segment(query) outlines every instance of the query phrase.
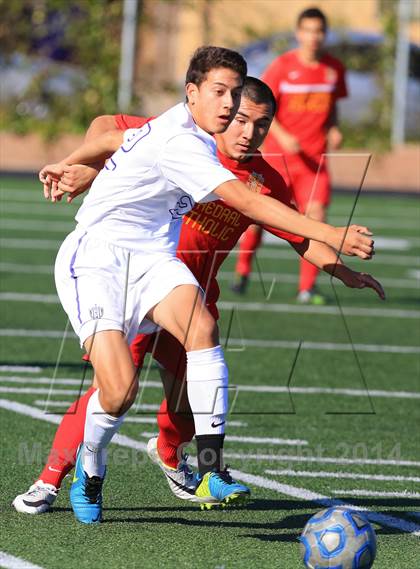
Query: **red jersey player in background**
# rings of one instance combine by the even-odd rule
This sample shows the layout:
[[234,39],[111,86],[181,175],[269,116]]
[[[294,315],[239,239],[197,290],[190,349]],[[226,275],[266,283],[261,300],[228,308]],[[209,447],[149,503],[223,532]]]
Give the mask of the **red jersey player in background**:
[[[184,347],[168,333],[162,331],[157,335],[138,335],[131,347],[136,366],[141,368],[146,352],[151,352],[154,359],[159,363],[165,394],[158,415],[159,436],[151,438],[148,444],[148,456],[160,466],[173,493],[180,498],[198,502],[200,498],[193,494],[198,481],[182,456],[182,447],[194,437],[194,422],[189,406],[185,386],[186,355]],[[253,190],[269,195],[291,206],[292,195],[279,173],[268,164],[257,150],[269,130],[276,106],[271,90],[260,80],[248,77],[245,81],[239,109],[229,128],[221,135],[216,135],[220,162]],[[193,272],[206,294],[206,304],[213,317],[218,318],[217,301],[220,293],[216,278],[219,268],[243,232],[253,222],[221,200],[204,204],[198,204],[184,217],[177,255]],[[27,492],[16,497],[12,505],[20,512],[38,514],[48,511],[55,499],[64,477],[73,467],[77,448],[82,440],[87,403],[95,390],[94,385],[69,408],[57,430],[48,461],[38,479]],[[336,252],[327,245],[266,227],[271,233],[289,241],[296,251],[328,272],[332,272],[348,286],[357,288],[372,287],[382,298],[383,292],[379,284],[372,277],[353,271],[337,260]],[[128,129],[142,126],[149,119],[119,115],[98,118],[94,120],[86,136],[93,137],[111,128]],[[91,168],[71,166],[59,187],[72,192],[72,198],[89,186],[97,171]],[[75,180],[74,171],[79,176]]]
[[[293,189],[299,211],[310,217],[322,221],[326,220],[326,211],[330,201],[331,188],[326,158],[327,149],[337,150],[343,139],[337,125],[337,100],[347,96],[344,66],[323,50],[328,25],[326,17],[318,8],[310,8],[300,14],[297,21],[296,37],[298,44],[297,49],[289,51],[275,59],[261,77],[271,88],[277,100],[277,112],[269,134],[264,144],[264,156],[273,167],[280,172]],[[245,293],[251,268],[253,255],[261,240],[261,227],[251,226],[240,241],[240,252],[236,268],[237,279],[232,288],[237,293]],[[325,300],[315,287],[318,268],[301,259],[297,301],[303,303],[324,304]]]

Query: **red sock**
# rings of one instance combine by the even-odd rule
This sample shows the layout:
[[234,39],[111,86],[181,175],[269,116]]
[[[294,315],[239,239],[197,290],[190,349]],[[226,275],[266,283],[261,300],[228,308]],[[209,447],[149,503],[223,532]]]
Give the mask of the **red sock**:
[[239,245],[239,253],[236,265],[236,273],[242,276],[248,276],[252,270],[252,262],[255,251],[259,247],[262,237],[262,232],[260,228],[256,228],[251,226],[242,235]]
[[148,349],[149,343],[153,346],[153,342],[154,336],[142,334],[138,334],[130,345],[130,349],[134,364],[137,369],[140,369],[143,365],[145,356]]
[[54,437],[53,444],[46,464],[38,479],[60,488],[63,479],[74,466],[78,446],[83,440],[87,405],[91,395],[97,390],[91,387],[87,392],[70,406],[63,417]]
[[161,403],[157,418],[159,429],[159,433],[157,445],[160,457],[166,465],[176,468],[181,457],[177,455],[180,446],[191,441],[195,433],[195,428],[193,418],[189,419],[185,415],[168,411],[166,398]]
[[311,290],[315,284],[317,276],[319,272],[319,269],[309,262],[304,259],[300,259],[300,264],[299,290],[298,291]]

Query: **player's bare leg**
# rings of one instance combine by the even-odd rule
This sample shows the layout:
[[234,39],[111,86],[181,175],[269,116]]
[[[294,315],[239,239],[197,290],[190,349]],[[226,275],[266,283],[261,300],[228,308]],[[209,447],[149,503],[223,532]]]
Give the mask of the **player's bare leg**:
[[90,398],[87,406],[83,445],[79,448],[73,482],[70,492],[70,500],[77,519],[84,523],[96,523],[102,520],[102,485],[104,480],[106,468],[106,449],[113,436],[118,430],[123,421],[124,415],[135,399],[138,388],[137,374],[132,360],[130,351],[122,332],[115,330],[107,330],[96,333],[85,341],[85,349],[89,353],[98,385],[98,389]]
[[[301,257],[300,262],[300,268],[297,301],[303,304],[310,304],[321,305],[325,304],[325,297],[318,292],[316,288],[316,282],[319,270],[316,266]],[[313,201],[308,204],[299,204],[299,208],[306,216],[316,220],[324,222],[327,216],[327,210],[324,204],[318,201]]]

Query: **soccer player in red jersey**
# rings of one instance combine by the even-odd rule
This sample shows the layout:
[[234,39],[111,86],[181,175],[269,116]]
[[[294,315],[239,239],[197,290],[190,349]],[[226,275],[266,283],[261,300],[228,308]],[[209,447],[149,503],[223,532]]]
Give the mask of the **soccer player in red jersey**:
[[[194,437],[194,423],[186,395],[185,382],[186,356],[184,347],[168,333],[162,331],[157,336],[138,335],[131,347],[136,366],[141,367],[146,352],[150,351],[160,366],[165,393],[158,415],[159,437],[149,440],[148,453],[151,459],[160,466],[173,493],[180,498],[197,502],[194,492],[196,480],[182,456],[182,447]],[[270,195],[290,206],[293,196],[278,173],[263,158],[257,150],[265,138],[274,115],[275,101],[269,88],[258,79],[246,78],[240,106],[234,120],[223,135],[216,135],[219,160],[254,191]],[[222,201],[198,205],[184,217],[177,256],[192,270],[206,294],[206,305],[213,316],[218,319],[217,302],[220,293],[216,278],[220,266],[243,232],[253,222]],[[46,512],[55,499],[64,477],[73,467],[77,447],[82,439],[87,403],[96,387],[92,388],[70,407],[57,431],[48,461],[38,479],[29,491],[16,497],[13,504],[18,511],[35,514]],[[336,252],[325,244],[306,240],[298,236],[266,227],[274,234],[289,241],[299,254],[304,256],[328,272],[332,272],[348,286],[358,288],[371,287],[382,297],[383,292],[379,284],[372,277],[353,271],[337,260]],[[87,135],[93,137],[102,132],[116,127],[123,130],[141,126],[149,119],[119,115],[95,119]],[[73,191],[73,195],[89,187],[95,173],[92,169],[77,166],[69,169],[67,176],[62,178],[61,187]]]
[[[339,61],[324,51],[324,43],[328,25],[325,15],[318,8],[311,8],[302,12],[298,17],[296,35],[299,48],[287,52],[275,59],[261,77],[271,88],[277,100],[277,112],[269,134],[264,144],[264,155],[269,163],[280,172],[293,189],[299,211],[317,220],[324,221],[330,200],[330,182],[326,158],[327,144],[332,151],[340,146],[342,138],[337,121],[337,100],[347,96],[344,67]],[[236,268],[237,280],[233,288],[237,293],[245,292],[254,253],[261,241],[261,227],[252,226],[243,237],[240,244],[241,250]],[[303,259],[301,261],[297,300],[302,303],[324,304],[325,300],[316,290],[315,286],[318,268]]]

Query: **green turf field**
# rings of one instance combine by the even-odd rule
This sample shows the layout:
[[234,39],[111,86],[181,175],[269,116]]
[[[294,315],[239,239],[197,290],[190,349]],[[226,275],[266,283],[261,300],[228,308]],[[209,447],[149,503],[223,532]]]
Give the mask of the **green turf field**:
[[[127,436],[112,445],[109,472],[105,488],[105,524],[88,528],[74,521],[68,498],[69,483],[66,479],[53,513],[31,517],[16,513],[9,505],[16,494],[26,490],[40,470],[54,432],[56,415],[77,397],[83,370],[77,341],[70,336],[61,342],[67,319],[56,300],[51,268],[60,242],[72,226],[73,205],[44,203],[36,181],[1,178],[1,301],[0,412],[2,428],[0,551],[45,568],[149,568],[234,569],[269,568],[294,569],[301,566],[297,539],[308,518],[332,499],[367,508],[378,537],[377,569],[414,569],[420,566],[420,410],[420,294],[420,203],[418,198],[361,196],[354,221],[369,224],[377,238],[377,256],[370,264],[351,260],[351,264],[369,271],[383,282],[388,300],[382,303],[371,291],[350,291],[323,278],[320,285],[331,301],[327,307],[304,309],[293,303],[297,265],[292,248],[269,243],[258,254],[258,272],[247,295],[238,299],[228,289],[235,257],[228,258],[221,275],[221,332],[225,339],[232,384],[239,386],[233,397],[225,455],[236,477],[250,484],[253,498],[247,507],[230,511],[201,512],[196,506],[175,499],[159,470],[148,461],[143,449],[150,435],[156,432],[154,409],[162,397],[157,370],[152,366],[142,374],[141,396],[120,433]],[[334,198],[330,221],[345,225],[353,197],[339,195]],[[344,320],[337,309],[337,298],[343,310]],[[55,372],[57,357],[61,350],[60,366]]]

